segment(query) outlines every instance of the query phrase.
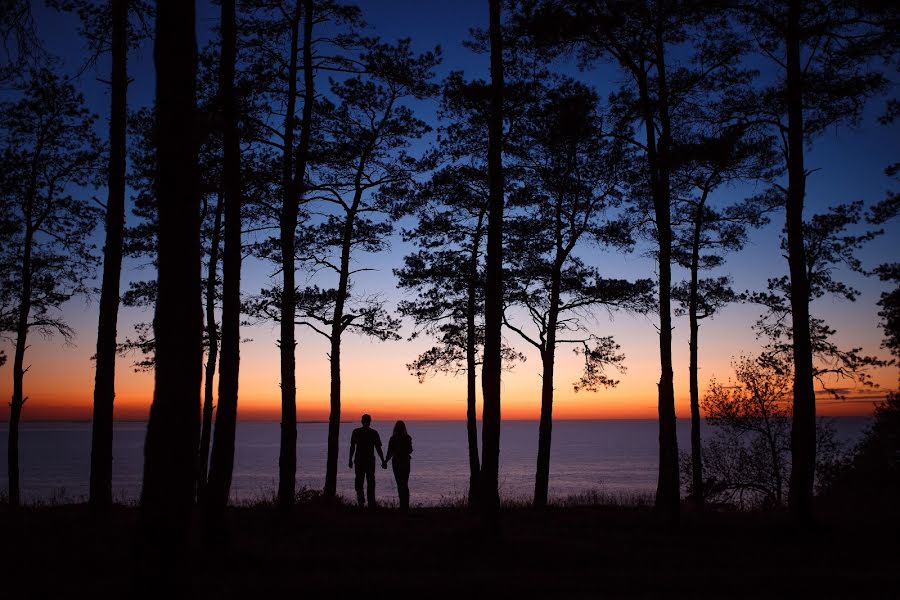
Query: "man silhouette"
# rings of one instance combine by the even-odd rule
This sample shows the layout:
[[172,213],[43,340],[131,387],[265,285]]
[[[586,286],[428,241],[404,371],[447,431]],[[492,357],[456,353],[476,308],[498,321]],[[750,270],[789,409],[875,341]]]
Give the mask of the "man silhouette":
[[375,451],[383,462],[382,446],[379,434],[370,427],[371,421],[371,415],[364,414],[361,419],[362,427],[353,430],[350,442],[350,453],[349,467],[354,469],[354,457],[356,462],[355,473],[355,487],[357,495],[358,505],[362,508],[365,504],[366,500],[363,494],[363,481],[366,480],[366,484],[369,509],[376,509],[375,490]]

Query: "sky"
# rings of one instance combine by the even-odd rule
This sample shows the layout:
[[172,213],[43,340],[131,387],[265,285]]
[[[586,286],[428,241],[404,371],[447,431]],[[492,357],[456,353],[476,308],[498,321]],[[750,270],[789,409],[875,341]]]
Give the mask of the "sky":
[[[367,411],[377,419],[465,419],[465,377],[437,376],[420,384],[405,366],[430,345],[423,337],[410,341],[412,323],[404,322],[402,341],[383,342],[347,335],[343,345],[343,419],[352,420]],[[564,347],[558,352],[554,417],[560,419],[615,418],[655,418],[659,370],[658,340],[655,317],[599,313],[591,324],[592,333],[614,336],[626,358],[626,372],[617,375],[620,385],[594,393],[573,391],[572,384],[580,374],[581,360]],[[900,155],[899,125],[883,126],[876,121],[884,105],[884,98],[871,102],[859,127],[829,130],[815,143],[807,158],[808,168],[815,169],[808,182],[807,217],[837,203],[860,199],[870,204],[883,198],[893,183],[882,171]],[[72,345],[34,335],[27,351],[24,420],[77,420],[90,419],[98,297],[74,299],[64,307],[64,315],[77,333]],[[444,57],[437,76],[460,69],[469,77],[488,77],[486,58],[462,47],[471,27],[487,26],[487,5],[482,1],[367,0],[358,2],[372,33],[389,40],[411,36],[414,48],[422,51],[441,45]],[[263,324],[242,330],[239,418],[245,420],[278,420],[280,411],[279,364],[277,324]],[[758,352],[761,344],[750,327],[762,311],[759,306],[735,304],[701,325],[699,355],[701,394],[712,377],[727,381],[735,358]],[[867,353],[886,357],[877,323],[877,299],[886,287],[875,279],[841,271],[837,275],[863,292],[855,303],[824,298],[812,304],[813,314],[825,319],[838,332],[836,339],[844,346],[862,347]],[[715,274],[732,274],[736,289],[764,290],[767,278],[786,274],[787,265],[778,247],[783,214],[778,212],[770,225],[751,234],[750,243]],[[326,340],[306,330],[298,329],[298,415],[302,421],[327,420],[329,382]],[[536,419],[540,410],[540,359],[513,332],[505,331],[506,340],[528,357],[503,376],[503,417],[510,419]],[[77,20],[35,4],[38,31],[50,51],[62,59],[63,73],[76,74],[85,56],[85,44],[77,35]],[[357,265],[372,268],[356,280],[356,290],[383,294],[392,308],[403,296],[392,273],[412,247],[395,236],[388,252],[359,256]],[[145,420],[154,386],[152,373],[134,373],[129,356],[117,361],[116,419]],[[896,367],[872,372],[879,389],[849,387],[845,401],[819,396],[820,415],[867,415],[887,390],[897,389]],[[654,277],[655,263],[638,251],[624,256],[586,245],[580,252],[584,259],[599,266],[607,277]],[[151,104],[153,92],[152,47],[147,43],[129,56],[129,103],[131,110]],[[688,418],[688,334],[686,318],[676,318],[673,339],[677,415]],[[109,66],[102,60],[95,70],[87,71],[76,81],[90,108],[99,115],[98,134],[105,137],[109,100],[104,80]],[[900,226],[895,222],[860,254],[866,268],[898,258],[896,239]],[[253,294],[268,283],[274,267],[249,258],[243,265],[242,293]],[[218,8],[202,1],[198,3],[198,39],[202,47],[218,19]],[[606,67],[577,75],[604,95],[615,87],[615,72]],[[119,318],[119,340],[132,333],[133,324],[153,318],[151,312],[122,307]],[[125,260],[122,289],[131,281],[153,277],[135,261]],[[760,190],[749,184],[721,191],[718,200],[731,202]],[[10,362],[0,370],[0,397],[11,396],[12,372]],[[436,105],[427,101],[414,107],[423,118],[433,123]],[[0,418],[8,418],[8,405],[0,402]],[[573,65],[559,65],[566,73],[577,73]],[[102,226],[97,231],[98,246],[102,246]],[[8,356],[13,346],[4,341]]]

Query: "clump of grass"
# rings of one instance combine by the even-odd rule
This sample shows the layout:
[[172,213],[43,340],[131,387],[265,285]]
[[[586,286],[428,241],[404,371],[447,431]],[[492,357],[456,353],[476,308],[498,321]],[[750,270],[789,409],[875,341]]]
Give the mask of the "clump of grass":
[[551,506],[566,508],[571,507],[604,507],[627,508],[648,508],[653,506],[654,500],[653,495],[649,493],[633,492],[610,492],[597,489],[587,491],[562,497],[551,498],[550,502]]

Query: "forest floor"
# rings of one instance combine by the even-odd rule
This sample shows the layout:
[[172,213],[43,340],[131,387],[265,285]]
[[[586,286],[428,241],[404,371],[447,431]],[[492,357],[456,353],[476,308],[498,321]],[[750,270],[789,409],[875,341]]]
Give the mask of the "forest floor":
[[271,506],[235,507],[228,511],[229,538],[214,544],[203,543],[198,531],[179,562],[181,575],[176,584],[137,567],[137,508],[118,506],[107,520],[95,523],[84,504],[21,508],[17,512],[0,505],[0,596],[7,598],[153,597],[168,600],[175,598],[355,598],[372,597],[467,598],[595,597],[772,598],[900,598],[900,522],[895,518],[881,521],[870,515],[821,517],[815,530],[792,530],[784,513],[685,512],[679,529],[666,528],[648,509],[604,506],[559,507],[537,512],[522,507],[504,510],[500,536],[483,534],[479,517],[462,508],[419,508],[406,515],[389,508],[370,513],[345,506],[323,507],[314,502],[300,505],[289,518],[280,517]]

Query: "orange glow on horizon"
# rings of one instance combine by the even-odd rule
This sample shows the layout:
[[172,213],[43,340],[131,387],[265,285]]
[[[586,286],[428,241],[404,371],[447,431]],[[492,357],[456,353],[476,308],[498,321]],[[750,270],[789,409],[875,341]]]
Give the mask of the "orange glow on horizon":
[[[355,422],[366,411],[379,421],[398,420],[465,420],[465,376],[435,376],[422,384],[402,370],[380,376],[378,364],[357,371],[357,377],[344,376],[342,420]],[[579,365],[573,360],[559,362],[553,419],[564,420],[612,419],[657,419],[656,388],[658,375],[652,369],[656,362],[650,360],[639,369],[634,364],[618,387],[597,392],[574,392],[569,384]],[[77,369],[71,364],[59,365],[53,377],[48,377],[36,367],[26,375],[26,393],[29,398],[23,410],[23,420],[90,420],[93,386],[93,367]],[[242,364],[239,417],[243,421],[280,421],[280,396],[277,383],[277,363],[264,370],[254,369],[254,362],[249,356]],[[536,420],[540,413],[540,378],[527,363],[504,375],[503,418],[509,420]],[[153,373],[132,373],[126,364],[120,364],[115,407],[116,419],[122,421],[142,421],[147,419],[153,390]],[[875,404],[894,388],[888,372],[875,379],[881,387],[846,391],[847,400],[837,400],[823,393],[818,394],[817,413],[823,416],[867,416],[872,414]],[[312,377],[310,365],[302,365],[298,370],[298,419],[302,422],[327,421],[329,408],[327,369],[316,369],[320,376]],[[689,398],[685,378],[676,382],[676,411],[680,419],[689,418]],[[0,393],[11,393],[9,378],[5,378],[0,387]],[[8,420],[8,407],[4,402],[0,417]],[[701,394],[709,382],[701,380]]]
[[[366,411],[377,420],[465,420],[466,408],[466,376],[437,375],[420,384],[404,366],[430,345],[427,339],[383,344],[348,335],[342,351],[342,420],[354,422]],[[592,392],[573,392],[572,384],[580,375],[584,360],[562,346],[558,352],[555,379],[554,419],[657,419],[658,343],[651,321],[641,317],[598,324],[598,330],[615,335],[626,357],[627,372],[610,374],[621,381],[617,387]],[[25,394],[28,398],[22,414],[23,420],[91,420],[94,370],[91,358],[94,346],[87,319],[78,346],[73,348],[34,336],[26,356]],[[257,327],[243,333],[253,339],[241,345],[239,419],[246,421],[280,421],[279,357],[270,327]],[[701,395],[713,376],[724,383],[733,375],[732,358],[753,351],[760,345],[748,327],[734,326],[753,310],[739,307],[732,311],[733,319],[714,322],[704,328],[700,356]],[[298,417],[300,421],[323,421],[328,419],[330,384],[326,341],[309,336],[301,337],[297,353]],[[520,345],[528,359],[503,374],[503,419],[530,420],[539,418],[541,381],[539,356]],[[126,421],[146,421],[153,392],[153,373],[134,373],[128,357],[117,359],[115,419]],[[818,413],[824,416],[870,416],[877,401],[897,386],[897,369],[887,368],[871,372],[878,389],[859,387],[845,390],[846,402],[819,394]],[[683,328],[676,328],[673,343],[675,374],[676,411],[680,419],[689,418],[689,394],[687,382],[687,342]],[[851,334],[844,343],[855,346],[876,347],[880,334],[872,323],[871,332],[861,328],[847,329]],[[11,396],[11,367],[0,368],[0,395]],[[8,403],[0,403],[0,419],[8,420]],[[508,338],[508,343],[516,344],[520,340]]]

